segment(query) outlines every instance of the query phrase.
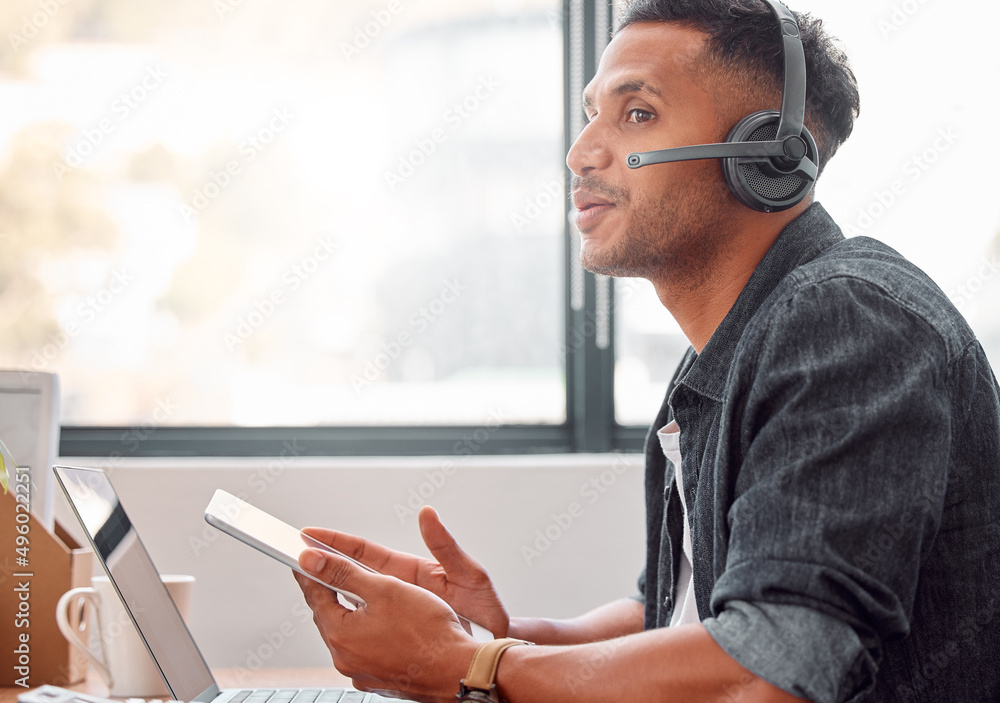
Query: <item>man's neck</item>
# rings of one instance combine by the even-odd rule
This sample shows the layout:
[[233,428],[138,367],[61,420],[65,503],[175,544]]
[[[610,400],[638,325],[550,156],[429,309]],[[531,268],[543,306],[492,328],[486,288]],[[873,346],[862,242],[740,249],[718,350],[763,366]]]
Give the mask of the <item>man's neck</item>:
[[777,214],[750,216],[739,227],[735,246],[725,248],[711,261],[704,262],[704,274],[697,285],[692,286],[689,279],[685,281],[667,278],[651,281],[661,302],[676,320],[695,351],[700,354],[733,305],[759,263],[786,226],[808,208],[811,203],[811,198],[793,208]]

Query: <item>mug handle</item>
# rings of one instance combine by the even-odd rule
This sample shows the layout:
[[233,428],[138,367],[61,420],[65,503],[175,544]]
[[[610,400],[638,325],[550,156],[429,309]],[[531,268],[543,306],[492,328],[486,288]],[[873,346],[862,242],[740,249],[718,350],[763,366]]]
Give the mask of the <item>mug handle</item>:
[[[60,598],[56,607],[56,620],[60,630],[69,643],[81,650],[95,667],[109,689],[114,685],[111,672],[107,664],[107,655],[97,613],[101,601],[92,587],[79,587],[66,592]],[[89,644],[81,637],[81,633],[88,634],[88,619],[84,608],[76,606],[79,601],[85,601],[93,611],[93,616],[90,620],[96,629],[101,655],[100,660],[91,650]]]

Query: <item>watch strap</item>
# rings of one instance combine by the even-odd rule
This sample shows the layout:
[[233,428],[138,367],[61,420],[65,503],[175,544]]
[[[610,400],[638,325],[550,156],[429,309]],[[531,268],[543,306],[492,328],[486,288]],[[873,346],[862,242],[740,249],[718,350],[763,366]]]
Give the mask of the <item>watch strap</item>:
[[523,644],[532,644],[523,640],[511,638],[503,638],[486,642],[478,648],[472,660],[467,677],[460,682],[467,688],[488,691],[494,683],[497,670],[501,656],[510,647]]

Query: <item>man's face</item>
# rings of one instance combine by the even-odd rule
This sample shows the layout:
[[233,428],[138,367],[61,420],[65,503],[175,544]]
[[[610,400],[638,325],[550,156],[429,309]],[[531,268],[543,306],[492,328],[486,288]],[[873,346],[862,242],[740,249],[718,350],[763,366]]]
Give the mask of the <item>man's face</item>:
[[607,45],[596,75],[584,91],[584,108],[589,121],[568,154],[567,163],[575,175],[572,188],[577,211],[576,222],[582,237],[582,263],[588,270],[613,276],[638,276],[652,279],[699,280],[710,272],[706,269],[717,254],[728,245],[733,227],[729,216],[740,207],[726,189],[718,160],[706,160],[653,165],[633,170],[625,164],[628,153],[715,142],[729,129],[719,124],[712,97],[690,77],[690,62],[699,60],[706,35],[695,30],[665,23],[639,23],[625,28]]

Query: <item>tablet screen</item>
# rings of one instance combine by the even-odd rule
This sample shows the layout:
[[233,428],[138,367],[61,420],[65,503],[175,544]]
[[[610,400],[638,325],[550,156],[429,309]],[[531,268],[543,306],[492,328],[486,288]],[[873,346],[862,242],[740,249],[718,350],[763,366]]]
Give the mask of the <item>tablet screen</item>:
[[[300,554],[307,548],[314,548],[338,554],[369,571],[375,571],[369,567],[309,536],[279,519],[224,491],[218,489],[206,510],[206,517],[212,517],[260,543],[251,545],[257,547],[266,546],[278,552],[285,558],[281,560],[288,564],[297,566]],[[232,534],[234,532],[212,521],[218,527]],[[278,554],[271,554],[277,558]]]

